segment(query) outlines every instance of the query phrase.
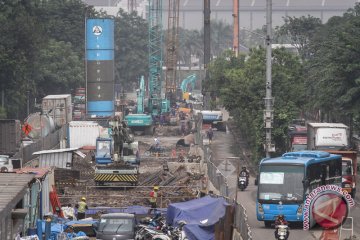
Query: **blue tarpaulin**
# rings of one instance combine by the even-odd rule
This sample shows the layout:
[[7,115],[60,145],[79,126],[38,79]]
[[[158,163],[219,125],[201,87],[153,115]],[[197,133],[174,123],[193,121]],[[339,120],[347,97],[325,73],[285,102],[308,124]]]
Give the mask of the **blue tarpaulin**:
[[187,223],[184,227],[184,230],[189,240],[211,240],[215,239],[215,230],[214,225],[218,222],[220,218],[224,217],[226,208],[229,204],[222,198],[216,198],[207,196],[205,197],[185,202],[177,203],[170,204],[167,210],[167,223],[170,225],[177,226],[179,221],[183,220]]

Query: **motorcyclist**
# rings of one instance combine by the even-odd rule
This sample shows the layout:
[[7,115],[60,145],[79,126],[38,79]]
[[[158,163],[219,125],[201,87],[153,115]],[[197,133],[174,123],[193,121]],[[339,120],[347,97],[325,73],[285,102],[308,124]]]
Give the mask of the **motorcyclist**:
[[[288,226],[288,222],[285,219],[284,215],[280,214],[275,221],[275,238],[277,239],[279,238],[278,233],[278,226],[280,225],[284,225]],[[289,231],[287,231],[286,234],[285,240],[288,239],[289,235]]]
[[250,176],[249,172],[246,167],[242,167],[242,171],[241,169],[240,174],[239,176],[243,176],[246,177],[246,186],[248,186],[249,180],[249,174]]

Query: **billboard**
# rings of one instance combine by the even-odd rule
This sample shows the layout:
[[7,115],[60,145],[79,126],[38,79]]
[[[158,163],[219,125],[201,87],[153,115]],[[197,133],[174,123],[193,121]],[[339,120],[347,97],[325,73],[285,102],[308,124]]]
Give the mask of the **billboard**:
[[113,116],[114,112],[114,19],[87,19],[86,24],[86,50],[87,84],[86,82],[87,90],[87,117],[104,117]]

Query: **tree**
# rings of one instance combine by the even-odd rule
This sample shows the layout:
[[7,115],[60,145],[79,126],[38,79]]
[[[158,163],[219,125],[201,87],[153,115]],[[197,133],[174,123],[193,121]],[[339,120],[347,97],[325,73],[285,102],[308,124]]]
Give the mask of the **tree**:
[[307,17],[303,16],[299,18],[295,17],[288,16],[284,17],[284,24],[279,28],[277,28],[278,32],[277,34],[287,36],[291,42],[297,49],[303,61],[309,58],[311,54],[308,47],[311,40],[317,33],[318,28],[322,26],[321,20],[312,16],[308,15]]
[[[263,117],[265,90],[265,75],[266,71],[265,56],[265,50],[262,48],[251,50],[248,58],[242,57],[239,58],[241,63],[236,67],[222,68],[224,75],[212,75],[212,77],[217,76],[222,78],[215,81],[220,89],[220,97],[223,104],[231,113],[236,120],[237,124],[244,134],[253,148],[252,150],[254,158],[258,160],[264,155],[263,148],[264,138]],[[287,127],[290,121],[298,115],[304,104],[304,82],[302,76],[302,66],[298,57],[288,52],[283,48],[274,50],[273,57],[273,94],[276,100],[273,135],[278,154],[286,151],[287,133]],[[222,66],[226,66],[227,59],[223,58],[215,61],[223,61]],[[210,68],[213,72],[215,64],[211,64]],[[219,85],[220,81],[223,84]]]
[[47,47],[43,48],[39,51],[39,61],[37,61],[35,67],[37,70],[34,75],[34,79],[36,88],[36,96],[40,99],[45,96],[51,94],[57,94],[70,93],[70,89],[74,89],[77,87],[84,86],[85,83],[84,78],[84,67],[83,62],[74,51],[70,42],[57,41],[53,39],[50,39]]
[[351,115],[359,114],[358,110],[360,103],[360,65],[358,61],[360,54],[359,48],[360,40],[359,36],[360,32],[360,6],[358,3],[353,10],[351,9],[341,17],[333,17],[319,30],[316,39],[315,37],[309,46],[313,54],[308,64],[309,74],[307,85],[309,90],[308,97],[311,101],[311,104],[316,106],[328,115],[326,121],[341,121],[346,123]]
[[129,14],[120,9],[115,19],[115,82],[121,84],[122,88],[129,90],[133,90],[136,85],[137,87],[141,75],[148,76],[148,26],[146,21],[142,18],[138,16],[136,12]]

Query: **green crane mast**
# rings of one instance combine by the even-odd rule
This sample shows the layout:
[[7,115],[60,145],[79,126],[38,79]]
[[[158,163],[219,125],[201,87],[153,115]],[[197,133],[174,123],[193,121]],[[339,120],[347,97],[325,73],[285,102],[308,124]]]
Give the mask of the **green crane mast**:
[[163,58],[162,47],[163,40],[162,25],[162,0],[149,0],[149,12],[148,16],[149,28],[149,41],[148,45],[149,49],[149,96],[148,107],[151,114],[157,116],[161,114],[169,111],[169,103],[166,99],[162,99],[163,76],[162,75]]

